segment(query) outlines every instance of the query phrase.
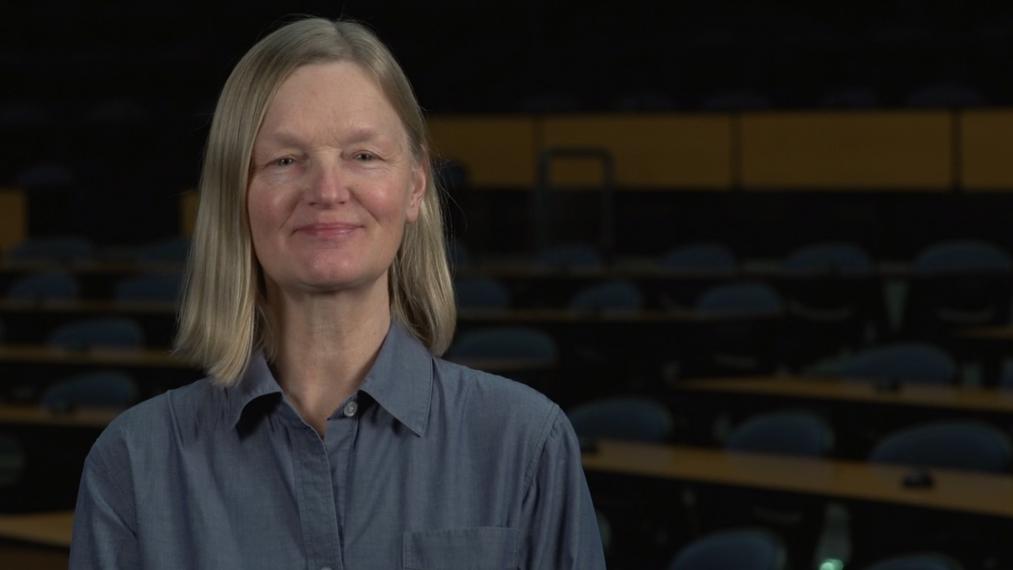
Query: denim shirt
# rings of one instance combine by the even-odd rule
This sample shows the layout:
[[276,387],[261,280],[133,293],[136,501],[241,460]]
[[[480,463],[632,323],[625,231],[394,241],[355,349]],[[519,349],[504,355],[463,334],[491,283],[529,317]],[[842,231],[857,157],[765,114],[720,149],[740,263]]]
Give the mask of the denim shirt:
[[438,359],[395,320],[362,387],[327,419],[324,438],[301,418],[279,386],[262,354],[254,355],[239,383],[227,389],[214,385],[207,378],[140,403],[117,417],[98,438],[86,460],[76,508],[70,567],[74,569],[302,569],[313,570],[596,569],[605,567],[595,514],[581,465],[578,441],[564,413],[548,399],[526,386]]

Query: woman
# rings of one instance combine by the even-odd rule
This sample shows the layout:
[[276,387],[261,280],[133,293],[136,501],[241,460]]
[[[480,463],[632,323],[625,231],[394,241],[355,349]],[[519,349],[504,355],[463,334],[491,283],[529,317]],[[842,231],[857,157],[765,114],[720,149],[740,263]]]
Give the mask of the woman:
[[287,25],[263,39],[243,57],[225,84],[211,128],[200,186],[200,203],[176,348],[208,371],[209,377],[142,403],[121,415],[104,431],[87,458],[79,494],[71,555],[71,568],[308,568],[313,569],[604,568],[600,540],[573,430],[558,407],[527,387],[440,360],[453,334],[455,312],[442,235],[439,197],[432,177],[424,121],[406,78],[384,46],[368,30],[354,23],[309,19]]

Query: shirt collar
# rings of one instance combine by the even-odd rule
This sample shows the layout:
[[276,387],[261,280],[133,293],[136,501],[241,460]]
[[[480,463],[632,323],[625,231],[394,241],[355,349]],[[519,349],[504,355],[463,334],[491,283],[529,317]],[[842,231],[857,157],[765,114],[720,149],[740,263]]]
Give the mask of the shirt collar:
[[[391,322],[388,332],[372,367],[366,376],[360,388],[395,418],[418,436],[423,436],[427,428],[432,395],[433,371],[433,357],[427,348],[395,318]],[[233,428],[237,425],[247,405],[262,396],[283,393],[262,352],[258,351],[252,356],[245,372],[237,384],[226,390],[229,419]]]
[[262,352],[258,351],[252,355],[244,373],[237,383],[225,390],[228,419],[234,428],[242,417],[243,412],[249,403],[263,396],[282,393],[281,387],[277,382]]
[[360,389],[368,394],[389,413],[418,436],[424,435],[428,424],[432,394],[433,374],[433,355],[401,322],[394,318],[386,338],[370,371],[367,375]]

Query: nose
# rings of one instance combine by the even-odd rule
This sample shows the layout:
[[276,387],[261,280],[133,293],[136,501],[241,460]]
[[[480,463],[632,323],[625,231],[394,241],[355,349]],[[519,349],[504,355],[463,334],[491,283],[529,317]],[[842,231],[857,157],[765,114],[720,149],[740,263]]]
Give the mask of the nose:
[[329,206],[349,201],[350,191],[348,185],[350,181],[347,175],[342,170],[340,162],[321,161],[316,161],[313,166],[306,195],[310,205],[321,206]]

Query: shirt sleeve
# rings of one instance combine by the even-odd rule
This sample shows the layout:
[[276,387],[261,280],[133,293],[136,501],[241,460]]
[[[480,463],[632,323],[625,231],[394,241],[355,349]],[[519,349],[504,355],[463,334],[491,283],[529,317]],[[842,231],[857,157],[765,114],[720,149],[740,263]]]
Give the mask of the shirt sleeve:
[[83,569],[101,569],[106,570],[141,568],[135,522],[135,513],[130,471],[124,460],[122,466],[103,453],[101,437],[86,458],[76,504],[69,566],[70,570]]
[[582,466],[578,440],[569,421],[559,408],[554,406],[555,415],[544,445],[535,465],[522,507],[525,518],[528,522],[526,541],[526,570],[593,570],[605,568],[604,555],[595,512]]

